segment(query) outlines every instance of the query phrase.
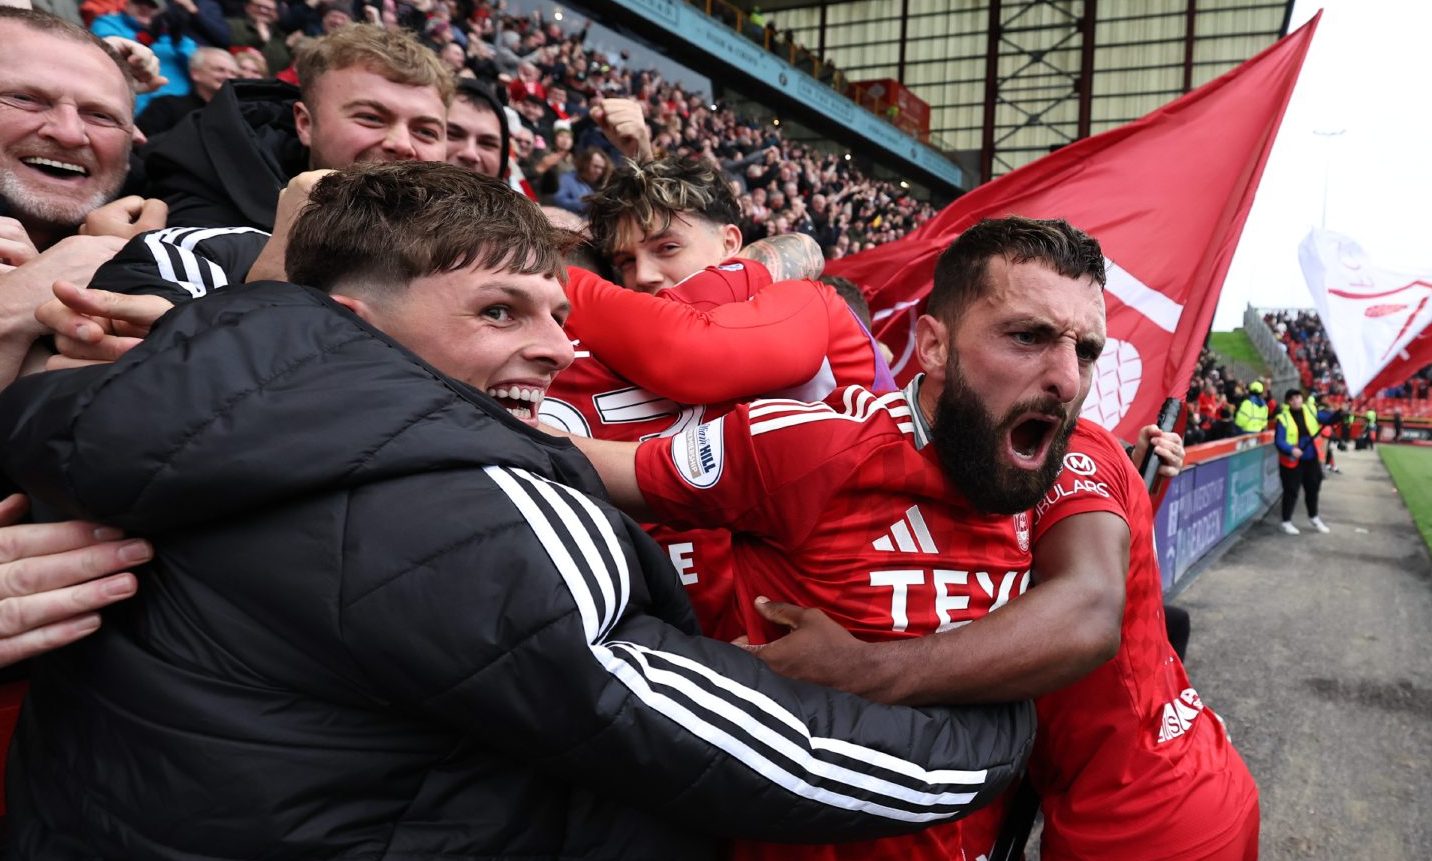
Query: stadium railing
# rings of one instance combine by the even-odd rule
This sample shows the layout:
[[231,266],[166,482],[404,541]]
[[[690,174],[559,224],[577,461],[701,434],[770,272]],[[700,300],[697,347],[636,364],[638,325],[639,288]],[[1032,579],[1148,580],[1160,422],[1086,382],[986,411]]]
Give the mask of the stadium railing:
[[1244,332],[1267,364],[1271,371],[1272,391],[1280,394],[1288,389],[1303,384],[1298,370],[1283,350],[1277,337],[1263,320],[1262,312],[1250,304],[1245,307],[1243,318]]
[[1201,570],[1240,538],[1246,525],[1261,517],[1282,495],[1272,431],[1262,433],[1245,435],[1187,447],[1184,470],[1169,482],[1155,516],[1155,535],[1164,590],[1166,599],[1185,588]]

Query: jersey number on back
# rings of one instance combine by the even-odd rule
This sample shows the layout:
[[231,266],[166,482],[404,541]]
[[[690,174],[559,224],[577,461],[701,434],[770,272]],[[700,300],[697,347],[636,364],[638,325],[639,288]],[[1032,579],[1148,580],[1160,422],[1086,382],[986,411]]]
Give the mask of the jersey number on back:
[[[700,424],[705,412],[705,406],[685,406],[637,387],[628,387],[594,395],[592,399],[595,416],[602,424],[616,425],[649,422],[666,417],[673,417],[673,421],[663,429],[640,435],[640,440],[677,435],[689,427]],[[543,422],[581,436],[593,436],[589,424],[582,412],[567,402],[552,398],[544,398],[539,408],[539,417]]]

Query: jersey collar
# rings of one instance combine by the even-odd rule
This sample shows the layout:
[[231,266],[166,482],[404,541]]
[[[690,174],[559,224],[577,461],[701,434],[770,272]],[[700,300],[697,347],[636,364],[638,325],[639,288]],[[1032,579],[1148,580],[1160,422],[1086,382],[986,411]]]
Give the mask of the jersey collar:
[[917,450],[923,449],[929,442],[931,437],[930,425],[923,413],[919,400],[919,392],[925,377],[925,373],[919,373],[903,388],[903,395],[910,407],[912,424],[914,428],[914,442]]

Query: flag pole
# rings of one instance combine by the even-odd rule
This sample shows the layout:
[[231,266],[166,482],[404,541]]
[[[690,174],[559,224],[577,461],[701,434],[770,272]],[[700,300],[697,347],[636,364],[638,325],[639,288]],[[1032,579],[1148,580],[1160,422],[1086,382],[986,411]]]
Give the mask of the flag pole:
[[1313,134],[1322,138],[1328,142],[1324,149],[1324,168],[1321,223],[1320,227],[1325,230],[1327,225],[1327,210],[1331,162],[1331,153],[1329,148],[1333,139],[1339,137],[1345,133],[1347,129],[1338,129],[1336,130],[1313,130]]

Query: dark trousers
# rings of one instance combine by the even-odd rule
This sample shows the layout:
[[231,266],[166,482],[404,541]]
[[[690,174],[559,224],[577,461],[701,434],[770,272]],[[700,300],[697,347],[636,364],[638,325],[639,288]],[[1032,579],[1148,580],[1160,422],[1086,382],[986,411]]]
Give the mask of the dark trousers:
[[1186,653],[1191,631],[1191,620],[1189,612],[1181,607],[1165,604],[1164,609],[1166,628],[1170,643],[1180,660],[1186,660]]
[[1280,464],[1279,468],[1283,491],[1282,500],[1282,521],[1290,521],[1296,504],[1300,485],[1304,491],[1308,515],[1310,518],[1318,516],[1318,495],[1323,476],[1319,461],[1315,458],[1303,458],[1295,468],[1289,468]]

